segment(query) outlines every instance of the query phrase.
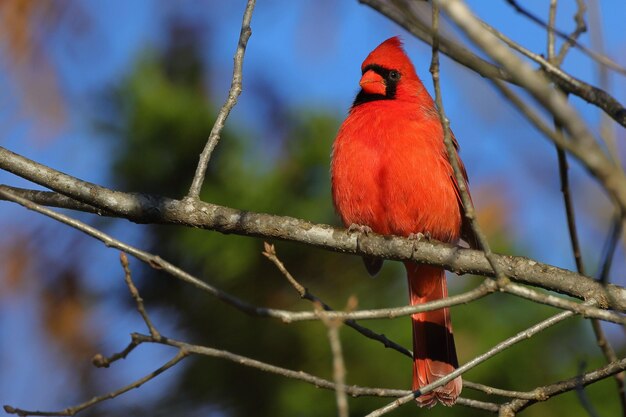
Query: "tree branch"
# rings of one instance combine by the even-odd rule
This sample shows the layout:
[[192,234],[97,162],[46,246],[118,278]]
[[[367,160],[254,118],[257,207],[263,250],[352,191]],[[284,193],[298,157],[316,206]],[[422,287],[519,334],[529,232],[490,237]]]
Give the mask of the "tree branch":
[[570,136],[571,152],[600,183],[621,209],[626,209],[626,177],[623,171],[614,165],[606,156],[601,148],[587,128],[581,117],[568,103],[563,94],[556,93],[551,89],[547,80],[540,74],[534,72],[530,67],[498,40],[495,36],[485,29],[464,3],[457,0],[437,0],[447,14],[468,36],[475,43],[486,53],[508,70],[511,75],[533,96],[537,102],[551,112],[557,121],[562,124]]
[[[545,74],[564,91],[577,96],[600,108],[618,123],[626,128],[626,108],[606,91],[588,84],[583,81],[562,72],[552,72],[548,70]],[[409,0],[359,0],[359,2],[365,4],[384,15],[426,43],[432,45],[432,34],[429,22],[425,22],[413,7],[417,3]],[[493,64],[474,54],[458,43],[443,37],[440,40],[440,50],[453,60],[487,78],[519,84],[505,68]]]
[[[265,242],[263,255],[267,257],[279,270],[288,281],[294,288],[301,298],[320,305],[326,311],[333,311],[335,310],[303,286],[292,276],[278,257],[275,250],[274,245]],[[413,353],[404,347],[389,339],[385,335],[377,333],[359,324],[354,319],[344,319],[344,324],[352,328],[366,337],[381,342],[387,348],[393,349],[413,360]]]
[[205,147],[200,156],[198,165],[190,188],[187,197],[197,199],[200,193],[208,165],[211,155],[219,140],[226,121],[242,90],[242,77],[243,61],[248,40],[252,32],[250,26],[253,11],[255,6],[256,0],[248,0],[244,14],[240,34],[236,51],[234,58],[234,64],[232,80],[227,100],[220,110],[210,133]]
[[517,399],[502,405],[502,408],[510,410],[514,413],[518,412],[540,401],[545,401],[552,397],[575,389],[580,386],[586,386],[626,370],[626,358],[622,358],[605,366],[581,375],[552,384],[536,388],[527,393],[534,395],[535,399]]
[[[482,252],[431,241],[418,241],[392,236],[383,236],[371,233],[366,236],[325,225],[320,225],[289,217],[249,212],[211,204],[192,199],[176,200],[153,195],[126,193],[113,190],[80,180],[30,160],[0,147],[0,168],[47,187],[74,199],[138,223],[151,223],[184,225],[227,233],[277,239],[302,243],[332,251],[397,260],[406,260],[443,267],[458,274],[468,273],[489,276],[494,276],[493,269]],[[544,288],[585,300],[594,300],[599,308],[609,308],[626,313],[626,289],[615,285],[604,286],[585,276],[523,257],[495,255],[496,261],[509,278],[515,281]],[[10,191],[0,185],[4,199],[9,199]],[[198,286],[205,283],[191,282]],[[150,262],[158,262],[157,258]],[[126,249],[119,249],[129,253]]]
[[536,324],[529,328],[509,338],[498,344],[485,353],[478,356],[459,367],[454,371],[421,388],[420,390],[404,396],[385,406],[370,413],[365,417],[379,417],[409,402],[418,396],[429,392],[438,387],[443,385],[473,368],[483,362],[523,340],[525,340],[546,329],[572,316],[572,312],[566,311],[557,314]]
[[109,393],[95,397],[78,405],[58,411],[46,411],[26,410],[12,407],[8,405],[4,405],[5,412],[9,414],[16,414],[21,417],[30,416],[73,416],[86,409],[106,400],[115,398],[133,389],[138,388],[144,384],[177,364],[189,354],[181,348],[174,357],[162,366],[149,374],[124,387]]

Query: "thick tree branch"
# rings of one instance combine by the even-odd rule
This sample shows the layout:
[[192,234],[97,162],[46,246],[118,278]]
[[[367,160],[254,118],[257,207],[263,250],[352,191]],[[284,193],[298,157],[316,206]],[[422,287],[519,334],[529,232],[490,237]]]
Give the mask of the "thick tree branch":
[[[137,249],[77,220],[38,205],[0,189],[0,195],[8,199],[77,229],[101,241],[106,245],[126,252],[153,267],[164,271],[176,278],[191,284],[224,302],[250,315],[264,317],[277,318],[287,323],[310,320],[318,320],[320,315],[313,311],[298,312],[258,307],[254,306],[199,279],[157,256]],[[592,306],[573,302],[547,294],[542,294],[511,282],[499,287],[494,281],[486,280],[479,287],[461,294],[430,302],[412,306],[345,312],[329,311],[325,314],[331,318],[344,320],[386,318],[393,318],[413,314],[417,312],[429,311],[466,303],[488,295],[498,289],[530,300],[565,309],[582,315],[619,323],[624,323],[626,319],[617,313],[596,308]],[[374,339],[382,340],[374,335],[367,336]],[[363,333],[363,328],[354,328]]]
[[[138,223],[179,224],[227,233],[277,239],[302,243],[332,251],[361,255],[367,255],[396,260],[409,260],[443,267],[458,274],[472,274],[494,276],[493,270],[482,252],[435,242],[418,241],[392,236],[383,236],[372,233],[364,235],[325,225],[319,225],[295,218],[244,211],[202,202],[194,199],[177,200],[151,195],[120,192],[80,180],[30,160],[0,147],[0,168],[47,187],[76,200]],[[541,263],[524,257],[495,255],[496,261],[507,276],[515,281],[551,290],[585,300],[593,300],[599,308],[609,308],[626,313],[626,289],[615,285],[603,286],[594,280],[571,271]]]

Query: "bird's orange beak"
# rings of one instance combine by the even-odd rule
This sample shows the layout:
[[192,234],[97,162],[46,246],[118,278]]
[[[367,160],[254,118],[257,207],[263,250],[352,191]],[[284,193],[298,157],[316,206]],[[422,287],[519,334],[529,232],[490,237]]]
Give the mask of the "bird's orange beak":
[[368,94],[386,95],[386,85],[385,81],[381,75],[370,69],[364,73],[360,80],[359,86]]

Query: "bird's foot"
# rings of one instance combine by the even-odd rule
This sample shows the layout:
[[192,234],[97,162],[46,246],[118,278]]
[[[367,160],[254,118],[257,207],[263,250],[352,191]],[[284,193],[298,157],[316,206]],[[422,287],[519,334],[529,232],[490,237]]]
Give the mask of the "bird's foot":
[[369,226],[365,225],[363,225],[352,223],[348,228],[348,232],[352,233],[357,232],[367,235],[372,232],[372,230]]
[[430,241],[432,237],[431,236],[430,232],[426,231],[425,233],[420,232],[416,233],[411,233],[408,237],[409,240],[424,241],[422,240]]

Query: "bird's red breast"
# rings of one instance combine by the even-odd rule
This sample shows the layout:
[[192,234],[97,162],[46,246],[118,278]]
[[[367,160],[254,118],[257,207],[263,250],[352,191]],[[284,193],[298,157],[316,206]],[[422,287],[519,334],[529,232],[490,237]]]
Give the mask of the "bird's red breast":
[[[412,233],[429,232],[434,238],[444,241],[456,241],[459,237],[461,221],[458,198],[453,182],[454,174],[448,161],[443,139],[443,132],[434,103],[416,74],[412,64],[401,48],[399,38],[391,38],[370,53],[363,64],[362,89],[340,130],[333,146],[332,168],[332,191],[336,208],[345,224],[367,225],[377,233],[407,236]],[[399,78],[396,82],[388,76],[391,71],[399,72]],[[369,84],[377,84],[376,88],[369,88]]]

